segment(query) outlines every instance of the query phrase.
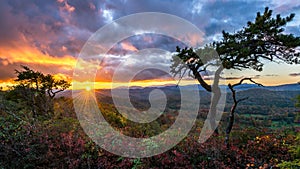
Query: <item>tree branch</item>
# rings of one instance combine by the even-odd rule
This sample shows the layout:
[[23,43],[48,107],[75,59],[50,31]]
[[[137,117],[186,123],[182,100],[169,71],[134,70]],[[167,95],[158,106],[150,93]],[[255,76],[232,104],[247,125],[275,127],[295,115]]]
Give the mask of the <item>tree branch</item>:
[[[242,84],[244,82],[242,81],[248,80],[253,83],[259,86],[262,86],[263,88],[263,85],[254,81],[254,80],[251,79],[253,78],[244,78],[240,80],[240,82],[233,85],[232,86],[233,89],[235,87]],[[230,83],[229,85],[231,85]]]
[[232,128],[234,123],[234,119],[235,111],[237,106],[240,102],[245,100],[249,98],[247,97],[237,100],[236,97],[236,90],[233,88],[240,85],[244,82],[242,81],[248,80],[253,83],[259,86],[264,86],[261,84],[256,82],[250,78],[244,78],[240,80],[241,81],[237,83],[232,85],[229,82],[228,86],[232,94],[233,102],[233,104],[231,108],[229,118],[229,122],[226,129],[225,144],[227,147],[228,149],[229,147],[229,139]]
[[200,84],[206,91],[211,92],[212,92],[212,87],[206,83],[198,71],[195,67],[189,66],[195,78],[196,79],[197,79]]

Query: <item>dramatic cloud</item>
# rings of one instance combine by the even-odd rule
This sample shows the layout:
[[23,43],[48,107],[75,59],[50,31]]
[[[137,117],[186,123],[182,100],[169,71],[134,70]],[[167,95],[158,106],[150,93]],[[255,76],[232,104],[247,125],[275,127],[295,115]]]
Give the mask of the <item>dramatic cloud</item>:
[[[273,0],[252,1],[248,0],[234,1],[196,0],[185,0],[181,1],[165,0],[146,0],[142,1],[138,0],[118,0],[114,1],[102,0],[89,0],[85,1],[77,0],[42,0],[38,1],[22,0],[9,0],[0,3],[0,66],[0,81],[7,81],[11,80],[15,77],[14,70],[19,68],[20,65],[27,65],[43,72],[50,73],[71,78],[76,61],[81,49],[90,36],[100,28],[109,23],[124,16],[141,12],[161,12],[177,16],[187,20],[192,23],[204,33],[203,35],[196,35],[192,33],[177,40],[167,36],[148,33],[127,38],[122,40],[114,45],[109,51],[107,56],[101,61],[96,79],[106,81],[111,80],[114,71],[116,67],[126,61],[137,53],[149,48],[158,48],[165,51],[166,56],[161,53],[156,55],[145,53],[146,56],[130,59],[133,64],[129,67],[122,69],[124,74],[132,75],[133,70],[139,70],[154,65],[159,65],[163,69],[167,69],[170,65],[170,53],[175,51],[176,46],[186,47],[181,41],[188,40],[195,46],[200,45],[220,39],[222,30],[233,32],[242,28],[248,20],[254,20],[257,11],[263,11],[266,6],[274,9],[274,13],[280,13],[285,16],[292,12],[297,14],[293,22],[287,25],[286,32],[300,36],[300,2],[289,0],[284,2]],[[160,72],[152,69],[144,69],[147,70],[135,76],[135,80],[144,80],[149,79],[170,78]],[[117,31],[138,31],[128,25],[128,29]],[[291,73],[290,76],[298,76],[298,73]],[[160,22],[167,24],[165,20]]]
[[142,70],[143,71],[137,73],[132,80],[132,81],[136,81],[151,80],[173,80],[173,77],[168,73],[170,72],[165,72],[161,70],[157,69],[146,69]]
[[122,42],[121,45],[124,50],[133,51],[138,51],[138,49],[129,42]]
[[170,79],[171,76],[170,71],[171,59],[172,53],[161,49],[155,49],[152,48],[148,49],[140,50],[135,53],[131,53],[124,55],[108,55],[102,59],[101,65],[101,69],[97,71],[96,81],[104,81],[125,82],[141,80],[160,79]]

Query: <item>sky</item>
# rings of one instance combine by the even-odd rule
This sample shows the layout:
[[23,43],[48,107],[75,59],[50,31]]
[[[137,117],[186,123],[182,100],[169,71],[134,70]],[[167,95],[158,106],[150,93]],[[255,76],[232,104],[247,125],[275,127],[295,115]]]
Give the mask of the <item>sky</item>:
[[[24,65],[47,74],[52,74],[56,77],[65,79],[71,82],[74,78],[74,71],[78,65],[78,59],[87,40],[98,30],[120,18],[133,14],[144,12],[156,12],[170,14],[181,18],[191,23],[202,32],[201,37],[201,45],[220,39],[222,30],[233,32],[240,30],[249,21],[253,21],[258,11],[263,12],[266,5],[276,13],[285,16],[291,13],[296,13],[294,20],[286,26],[285,32],[300,36],[300,1],[288,0],[284,1],[274,0],[262,0],[258,1],[246,0],[123,0],[89,0],[85,1],[79,0],[5,0],[0,2],[0,86],[5,87],[12,84],[16,78],[15,69],[20,69],[20,65]],[[159,65],[164,69],[171,65],[170,57],[175,51],[177,45],[184,46],[180,40],[153,33],[140,33],[122,40],[115,44],[102,59],[97,61],[95,83],[98,88],[109,88],[117,66],[126,62],[128,67],[120,69],[121,74],[119,79],[114,82],[120,86],[131,76],[131,85],[136,86],[160,85],[178,82],[168,73],[150,67],[154,65]],[[249,70],[241,71],[228,71],[224,73],[228,79],[237,80],[243,77],[252,77],[257,81],[269,85],[275,85],[300,82],[300,65],[289,65],[282,63],[265,63],[264,71],[258,72]],[[196,82],[185,78],[181,84],[187,84]],[[158,48],[163,51],[149,52],[149,48]],[[196,35],[191,34],[188,38],[192,41]],[[83,86],[90,82],[83,80]],[[81,65],[87,69],[88,66]]]

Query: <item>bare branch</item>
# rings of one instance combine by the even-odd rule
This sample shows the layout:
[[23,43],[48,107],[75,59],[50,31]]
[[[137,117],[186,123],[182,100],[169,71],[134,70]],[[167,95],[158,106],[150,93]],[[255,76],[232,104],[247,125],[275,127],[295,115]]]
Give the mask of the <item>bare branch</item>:
[[253,83],[259,86],[262,86],[263,88],[263,85],[254,81],[254,80],[251,79],[253,78],[244,78],[239,81],[241,82],[231,85],[232,87],[233,88],[237,86],[242,84],[244,82],[242,81],[248,80]]
[[233,85],[229,84],[228,85],[229,88],[232,94],[233,102],[234,102],[231,108],[229,118],[229,122],[226,129],[225,144],[227,147],[228,149],[229,147],[229,139],[231,131],[233,126],[234,120],[235,111],[237,106],[240,102],[245,100],[249,98],[247,97],[237,100],[236,97],[236,90],[233,88],[240,85],[244,82],[242,81],[248,80],[253,83],[259,86],[264,86],[261,84],[256,82],[250,78],[244,78],[240,80],[241,81]]

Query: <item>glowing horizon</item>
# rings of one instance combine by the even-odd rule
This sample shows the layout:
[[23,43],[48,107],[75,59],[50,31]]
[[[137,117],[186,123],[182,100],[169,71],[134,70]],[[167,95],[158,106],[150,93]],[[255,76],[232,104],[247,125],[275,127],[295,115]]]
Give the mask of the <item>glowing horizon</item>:
[[[159,79],[161,80],[147,80],[128,82],[99,82],[101,81],[90,82],[84,81],[86,82],[71,82],[70,81],[71,85],[67,90],[86,90],[88,91],[100,89],[110,89],[128,87],[145,87],[166,86],[173,86],[177,85],[184,86],[188,85],[199,84],[196,79],[184,80],[186,79],[181,80],[179,85],[177,81],[171,80],[163,80]],[[284,79],[280,84],[277,80],[275,84],[272,80],[269,80],[273,78],[271,77],[268,78],[264,79],[258,79],[252,78],[257,82],[262,84],[265,86],[275,86],[287,84],[293,84],[297,83],[297,81],[292,81],[288,83]],[[13,81],[9,81],[7,82],[0,82],[0,87],[2,87],[2,90],[7,90],[10,89],[8,88],[17,84]],[[220,85],[226,85],[230,83],[232,84],[236,83],[240,81],[240,79],[235,79],[233,80],[220,80]],[[212,81],[213,80],[206,80],[209,85],[211,85]],[[74,87],[73,83],[77,83],[77,88],[74,88]],[[251,83],[251,82],[245,81],[244,83],[252,84]]]
[[[190,85],[199,84],[197,80],[196,79],[192,79],[188,80],[181,80],[179,85],[177,81],[171,80],[165,80],[167,81],[159,80],[161,81],[151,80],[136,81],[130,82],[116,82],[118,83],[112,82],[84,82],[79,82],[82,87],[78,88],[79,89],[74,89],[72,84],[72,86],[68,89],[76,90],[82,90],[86,89],[86,86],[89,86],[90,89],[110,89],[126,87],[148,87],[163,86],[167,86],[171,85],[174,86],[178,84],[178,85],[183,86]],[[282,82],[276,81],[276,83],[273,83],[270,76],[270,78],[264,79],[257,79],[253,78],[256,82],[261,84],[265,86],[275,86],[289,84],[294,84],[298,82],[296,81],[290,81],[290,83],[284,80]],[[220,80],[220,85],[227,85],[230,83],[232,84],[237,83],[241,80],[239,79],[235,79],[233,80]],[[206,82],[210,85],[212,84],[212,80],[206,80]],[[243,82],[246,83],[251,84],[251,82],[247,81]]]

